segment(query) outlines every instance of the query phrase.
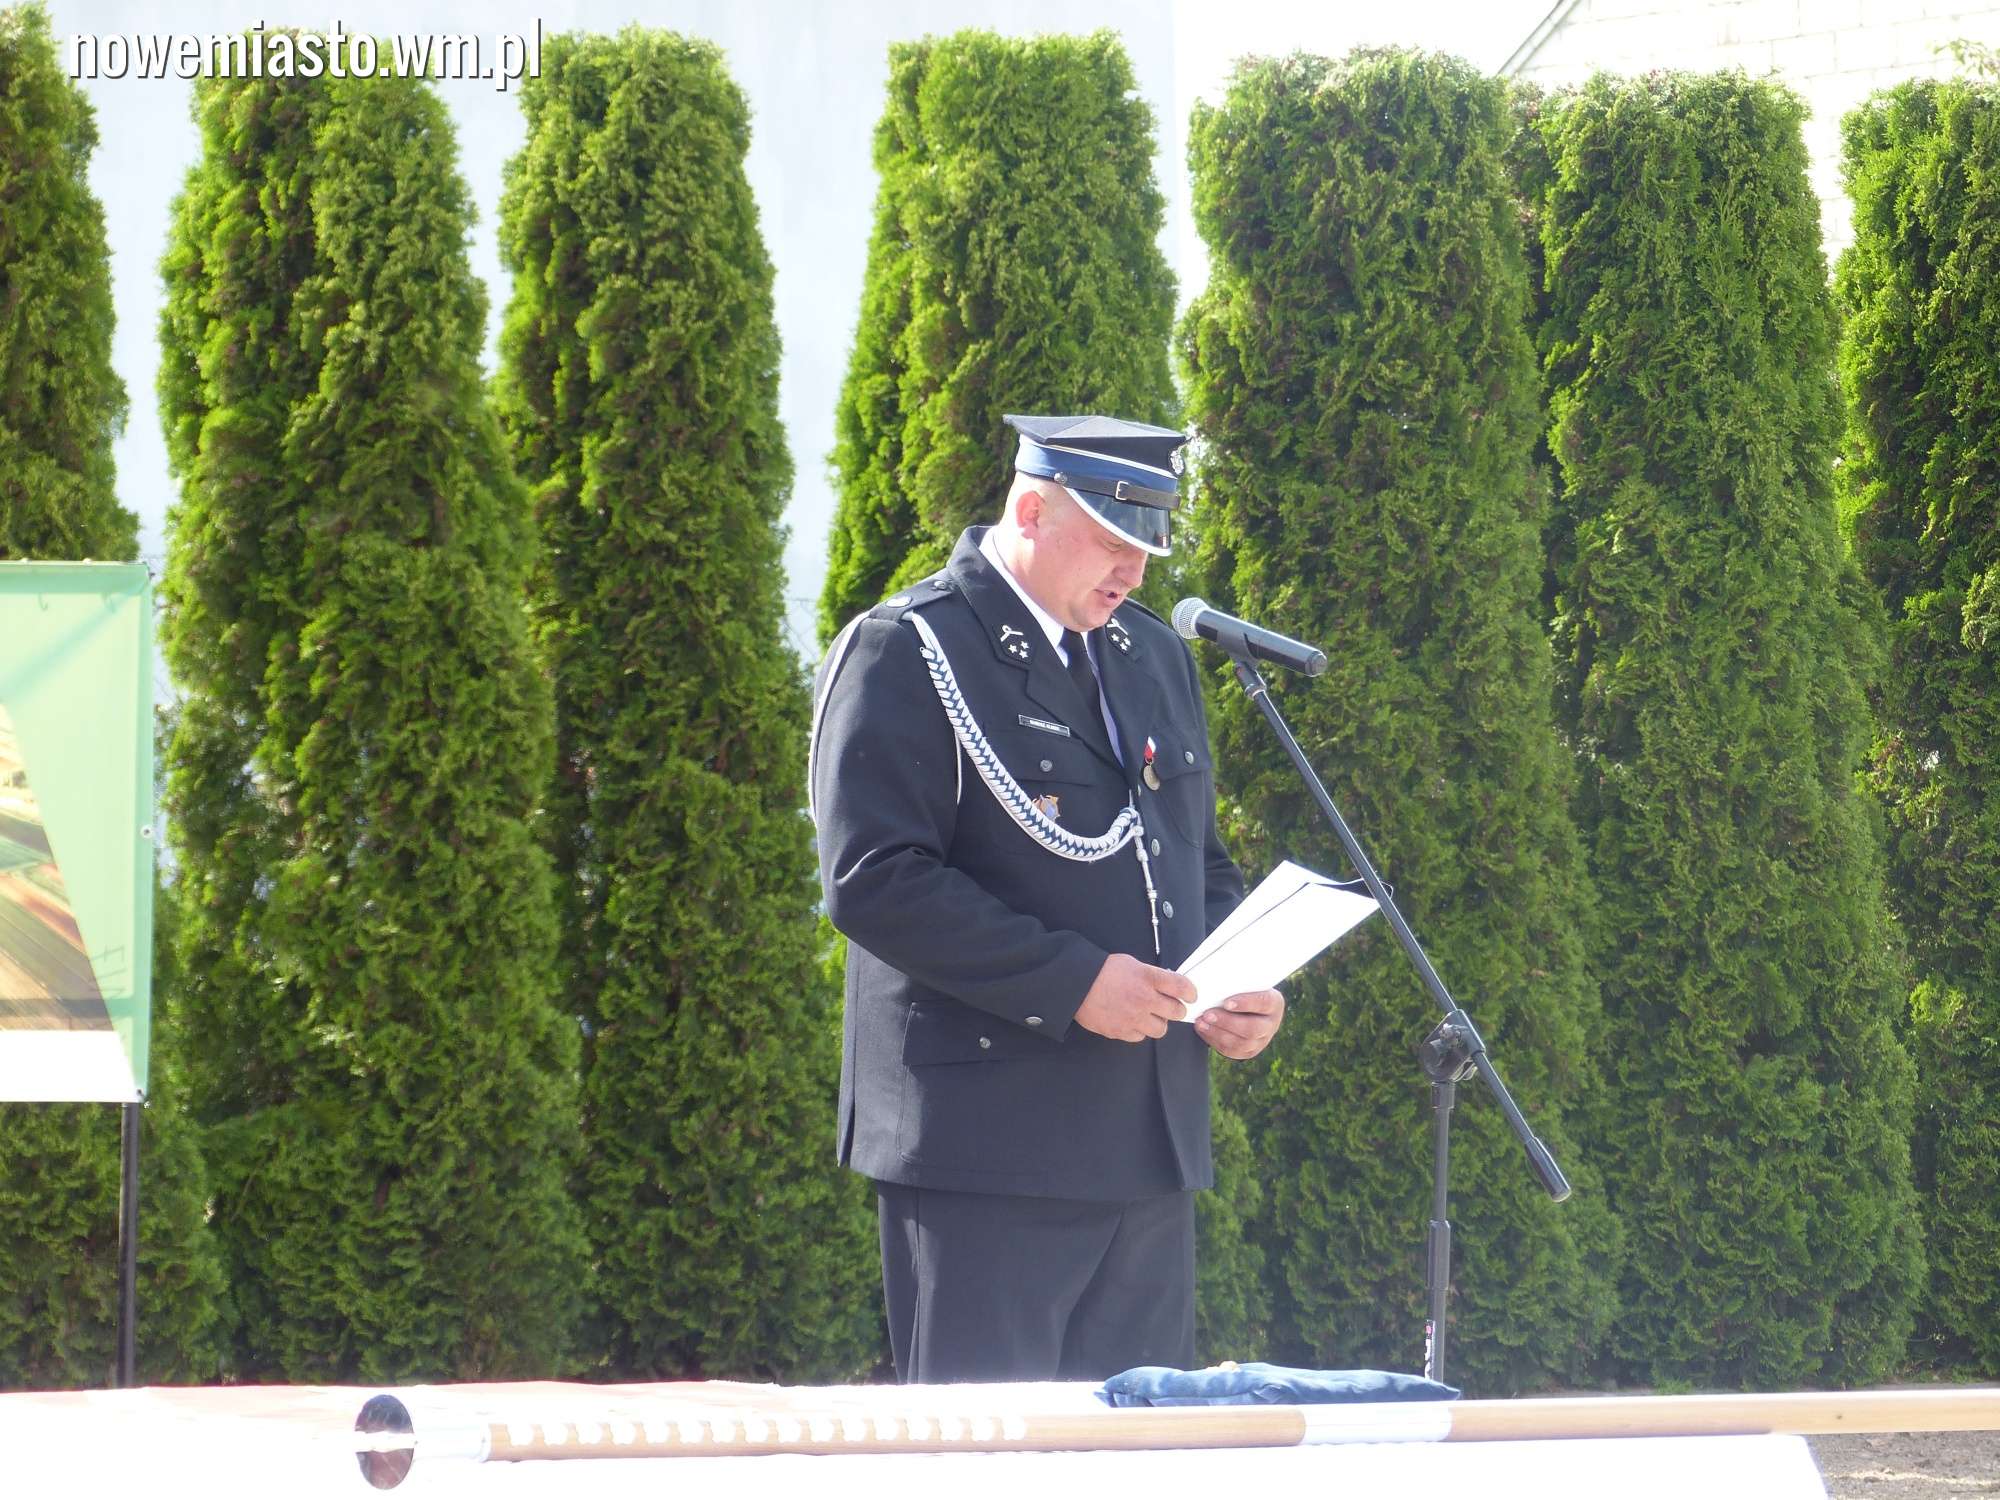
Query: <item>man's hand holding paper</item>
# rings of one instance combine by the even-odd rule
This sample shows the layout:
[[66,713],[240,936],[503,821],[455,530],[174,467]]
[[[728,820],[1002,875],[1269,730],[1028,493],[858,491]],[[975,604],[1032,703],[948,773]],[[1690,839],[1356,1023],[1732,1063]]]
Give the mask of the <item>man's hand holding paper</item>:
[[1220,1003],[1206,1008],[1195,1020],[1196,1032],[1214,1051],[1235,1060],[1247,1060],[1262,1051],[1276,1033],[1284,1015],[1284,998],[1278,990],[1268,989],[1232,995]]
[[[1186,1020],[1219,1016],[1220,1037],[1232,1044],[1251,1041],[1232,1020],[1245,1021],[1253,1033],[1273,1001],[1279,1018],[1284,1004],[1273,987],[1376,910],[1378,905],[1356,882],[1338,883],[1286,860],[1278,865],[1178,970],[1195,983],[1196,997],[1188,1006]],[[1273,1017],[1263,1037],[1247,1054],[1233,1051],[1207,1029],[1201,1033],[1218,1050],[1231,1057],[1253,1055],[1277,1024]],[[1234,1010],[1221,1008],[1225,1000],[1246,1002]]]

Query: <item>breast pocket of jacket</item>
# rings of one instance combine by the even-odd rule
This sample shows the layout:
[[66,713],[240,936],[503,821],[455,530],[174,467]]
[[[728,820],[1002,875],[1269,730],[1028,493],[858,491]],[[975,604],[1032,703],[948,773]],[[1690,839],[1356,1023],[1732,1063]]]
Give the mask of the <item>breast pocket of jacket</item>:
[[[1090,749],[1074,740],[1050,733],[1023,729],[994,735],[993,745],[1008,773],[1035,809],[1064,828],[1091,838],[1104,832],[1123,800],[1123,788]],[[997,851],[1010,856],[1043,855],[1044,851],[1026,831],[1016,827],[997,844]]]
[[1214,808],[1212,761],[1206,744],[1194,739],[1174,735],[1156,737],[1153,770],[1159,784],[1155,800],[1164,805],[1169,821],[1184,840],[1199,848],[1203,843]]

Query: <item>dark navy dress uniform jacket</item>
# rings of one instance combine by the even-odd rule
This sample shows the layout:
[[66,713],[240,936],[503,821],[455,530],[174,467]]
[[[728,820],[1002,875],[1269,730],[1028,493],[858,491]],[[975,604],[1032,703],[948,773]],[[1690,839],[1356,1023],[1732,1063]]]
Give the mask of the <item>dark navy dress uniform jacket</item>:
[[[1118,951],[1173,969],[1243,897],[1243,879],[1218,839],[1211,760],[1196,668],[1186,644],[1157,616],[1128,600],[1090,641],[1129,765],[1115,755],[1096,704],[1087,704],[1024,603],[978,550],[979,528],[962,536],[947,568],[855,622],[821,665],[811,784],[828,915],[849,940],[838,1150],[840,1161],[877,1180],[939,1189],[1106,1201],[1212,1186],[1207,1045],[1183,1022],[1156,1041],[1114,1042],[1072,1023],[1107,954]],[[938,637],[978,726],[1026,792],[1053,802],[1061,825],[1089,837],[1103,833],[1133,795],[1143,820],[1160,915],[1158,954],[1142,868],[1133,847],[1091,864],[1048,851],[1013,821],[961,751],[921,657],[912,615],[920,613]],[[1141,774],[1150,738],[1158,790]]]

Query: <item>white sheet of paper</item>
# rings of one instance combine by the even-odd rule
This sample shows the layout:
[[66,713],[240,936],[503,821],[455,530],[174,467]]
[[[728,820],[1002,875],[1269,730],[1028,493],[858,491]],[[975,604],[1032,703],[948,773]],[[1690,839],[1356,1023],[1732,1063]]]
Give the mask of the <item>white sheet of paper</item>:
[[1186,1008],[1189,1021],[1234,994],[1273,988],[1379,908],[1376,901],[1290,861],[1282,861],[1177,970],[1194,981],[1199,997]]

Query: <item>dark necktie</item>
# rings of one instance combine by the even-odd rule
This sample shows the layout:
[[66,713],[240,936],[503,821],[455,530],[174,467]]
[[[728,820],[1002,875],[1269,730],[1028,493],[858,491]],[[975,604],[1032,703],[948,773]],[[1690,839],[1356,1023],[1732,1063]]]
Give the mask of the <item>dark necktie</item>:
[[1063,646],[1068,659],[1067,672],[1092,714],[1101,720],[1102,714],[1098,683],[1091,665],[1085,641],[1079,633],[1073,630],[1064,630]]

